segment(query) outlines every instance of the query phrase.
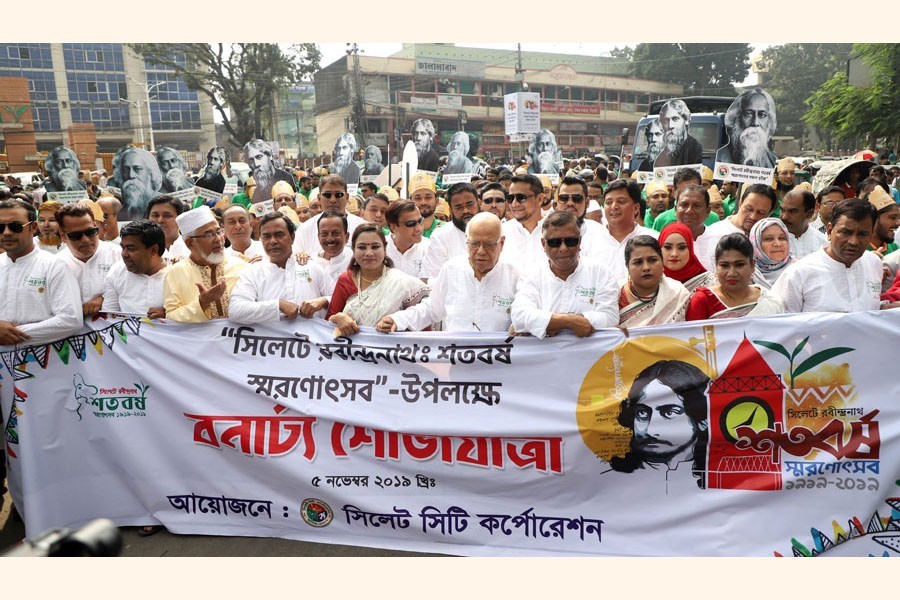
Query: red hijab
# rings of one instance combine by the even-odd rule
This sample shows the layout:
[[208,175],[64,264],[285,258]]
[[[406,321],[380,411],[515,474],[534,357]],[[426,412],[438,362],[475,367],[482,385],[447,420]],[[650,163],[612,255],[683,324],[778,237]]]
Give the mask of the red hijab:
[[661,247],[669,236],[676,233],[681,235],[685,239],[689,253],[689,259],[685,266],[676,271],[670,269],[664,266],[664,272],[665,276],[683,283],[706,271],[694,252],[694,244],[690,228],[681,223],[674,222],[665,226],[662,230],[658,239]]

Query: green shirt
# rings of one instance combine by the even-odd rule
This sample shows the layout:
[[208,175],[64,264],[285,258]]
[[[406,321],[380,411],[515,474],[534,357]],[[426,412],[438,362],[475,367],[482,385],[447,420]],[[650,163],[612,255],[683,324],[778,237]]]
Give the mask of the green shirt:
[[724,212],[726,217],[731,216],[734,212],[735,207],[737,198],[729,195],[723,200],[723,204]]
[[[671,223],[676,222],[675,209],[673,208],[660,214],[653,222],[653,226],[647,225],[645,220],[645,226],[650,227],[659,232],[667,225]],[[719,221],[718,215],[711,211],[704,223],[707,226]]]
[[243,206],[248,209],[251,207],[251,200],[246,194],[242,193],[235,194],[231,199],[231,204],[239,204]]
[[433,233],[439,226],[443,225],[443,223],[440,219],[434,218],[432,226],[423,232],[423,237],[430,238]]

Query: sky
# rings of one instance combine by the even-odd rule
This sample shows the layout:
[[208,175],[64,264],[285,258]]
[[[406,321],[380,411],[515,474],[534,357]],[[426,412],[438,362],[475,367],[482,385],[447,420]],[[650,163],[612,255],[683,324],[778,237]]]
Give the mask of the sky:
[[[617,46],[621,47],[627,45],[634,47],[636,43],[603,44],[599,43],[522,43],[522,51],[530,51],[585,55],[591,56],[606,55]],[[371,56],[386,57],[402,49],[402,43],[361,43],[357,42],[362,54]],[[326,66],[345,55],[347,45],[342,43],[317,43],[322,54],[321,67]],[[508,50],[516,50],[516,43],[457,43],[458,46]],[[751,55],[773,44],[767,43],[751,43],[752,50]],[[756,74],[751,71],[747,79],[740,85],[750,85],[756,83]]]

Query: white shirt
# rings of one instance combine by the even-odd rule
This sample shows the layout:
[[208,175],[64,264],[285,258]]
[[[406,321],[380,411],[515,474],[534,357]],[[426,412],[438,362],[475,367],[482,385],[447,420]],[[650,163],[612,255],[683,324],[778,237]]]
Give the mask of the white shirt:
[[635,224],[634,228],[621,242],[612,237],[607,226],[601,226],[596,239],[598,249],[590,256],[604,266],[609,271],[617,285],[621,287],[628,280],[628,271],[624,256],[625,247],[628,241],[637,235],[648,235],[658,240],[659,233],[654,230]]
[[180,235],[163,254],[162,258],[166,260],[170,264],[182,259],[186,258],[190,255],[190,251],[186,244]]
[[581,235],[580,258],[590,258],[594,260],[600,260],[600,255],[602,246],[599,237],[601,234],[601,230],[606,228],[602,224],[590,219],[585,219],[580,227]]
[[516,219],[510,219],[502,224],[502,233],[505,238],[502,254],[511,262],[518,264],[528,264],[536,260],[543,260],[545,255],[541,241],[543,220],[538,221],[534,229],[530,232]]
[[56,256],[35,247],[33,251],[13,262],[6,253],[0,255],[0,319],[18,324],[18,329],[31,336],[26,345],[36,345],[63,338],[78,331],[83,325],[80,290],[77,280],[65,263]]
[[444,264],[456,256],[463,256],[467,257],[466,234],[458,228],[451,222],[433,232],[430,238],[430,244],[423,261],[422,272],[423,279],[437,276]]
[[353,251],[349,246],[345,246],[341,254],[329,260],[315,254],[311,262],[319,265],[323,270],[326,276],[327,286],[327,294],[323,294],[329,296],[333,293],[337,280],[341,274],[347,270],[353,255]]
[[[266,261],[255,263],[241,274],[231,294],[228,318],[236,322],[249,324],[270,321],[278,321],[281,316],[278,302],[282,299],[301,305],[304,301],[324,297],[330,298],[333,287],[322,267],[313,260],[302,266],[289,256],[284,269],[273,263]],[[315,317],[324,318],[327,310],[323,309],[315,313]]]
[[102,309],[104,311],[146,315],[150,308],[164,307],[164,283],[167,266],[152,275],[136,274],[128,271],[123,262],[119,262],[112,267],[106,277],[103,293],[104,299]]
[[733,224],[730,217],[729,217],[712,224],[708,226],[702,235],[694,242],[695,248],[695,254],[703,266],[710,272],[715,273],[716,266],[715,255],[716,248],[721,238],[732,233],[739,233],[746,236],[743,230]]
[[809,226],[815,229],[824,235],[826,231],[826,224],[822,221],[821,216],[817,214],[816,218],[812,221],[810,221]]
[[788,234],[790,253],[796,260],[802,258],[822,248],[827,242],[827,237],[816,229],[810,224],[807,229],[799,238],[792,234]]
[[404,253],[400,253],[394,241],[393,236],[388,236],[387,241],[387,255],[393,262],[395,267],[408,274],[418,278],[424,278],[423,269],[424,259],[431,242],[429,238],[422,238],[421,242],[413,245],[409,248]]
[[[293,246],[294,253],[305,252],[313,256],[322,250],[318,237],[318,223],[323,213],[322,212],[302,223],[296,233]],[[366,223],[366,221],[355,215],[347,213],[348,231],[349,235],[347,240],[352,239],[353,233],[358,226]]]
[[62,242],[58,245],[45,245],[40,242],[40,237],[36,236],[32,239],[34,239],[34,245],[38,248],[44,251],[48,252],[52,254],[56,254],[60,252],[65,246]]
[[823,248],[788,266],[772,287],[772,292],[782,299],[786,313],[813,312],[848,312],[876,310],[880,307],[882,264],[878,256],[870,252],[866,252],[848,268],[842,263],[830,257]]
[[81,261],[72,254],[68,247],[60,251],[58,255],[75,275],[81,289],[82,303],[102,295],[106,276],[114,265],[122,262],[121,253],[121,247],[109,242],[99,241],[97,249],[93,255],[86,261]]
[[573,313],[582,315],[597,329],[619,325],[618,297],[620,288],[604,265],[590,259],[580,259],[575,271],[563,281],[550,270],[549,261],[545,259],[538,266],[523,271],[519,279],[516,296],[512,306],[511,317],[513,326],[517,332],[526,332],[543,339],[553,313]]
[[430,280],[431,294],[418,304],[392,315],[399,331],[408,330],[418,331],[443,320],[445,331],[508,331],[511,322],[510,314],[518,280],[518,270],[513,264],[500,259],[493,269],[483,276],[481,282],[476,278],[467,256],[458,256],[445,263],[438,275]]
[[249,259],[260,257],[263,259],[267,259],[267,255],[266,255],[261,241],[257,240],[253,240],[248,248],[244,252],[240,253],[231,246],[228,247],[224,250],[233,258],[239,258],[243,259],[241,255]]

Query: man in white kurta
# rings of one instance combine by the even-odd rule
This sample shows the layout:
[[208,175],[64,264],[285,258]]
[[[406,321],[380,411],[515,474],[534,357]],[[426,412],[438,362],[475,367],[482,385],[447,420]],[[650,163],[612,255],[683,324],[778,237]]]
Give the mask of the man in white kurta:
[[596,249],[590,256],[608,269],[613,279],[620,286],[627,282],[628,272],[624,256],[624,249],[629,239],[639,235],[647,235],[658,239],[658,232],[640,225],[636,221],[640,208],[640,190],[635,182],[629,178],[615,181],[608,185],[604,194],[604,214],[605,222],[602,226],[596,239]]
[[422,278],[427,279],[437,276],[444,264],[454,257],[467,256],[466,243],[466,236],[465,231],[454,224],[447,224],[434,231],[429,239],[430,243],[424,255],[422,269]]
[[277,321],[281,318],[294,319],[298,316],[324,318],[333,286],[329,288],[329,281],[323,269],[314,260],[302,265],[297,262],[292,253],[294,234],[293,226],[287,217],[279,213],[264,216],[260,223],[260,237],[266,251],[268,259],[252,265],[242,273],[232,293],[229,311],[229,320],[248,324]]
[[790,254],[796,260],[804,257],[822,248],[827,242],[827,237],[812,226],[810,222],[815,210],[815,198],[811,192],[798,188],[794,188],[786,193],[782,198],[780,210],[780,217],[789,232],[788,238]]
[[612,278],[606,267],[590,259],[580,259],[580,231],[575,217],[565,212],[555,212],[546,218],[543,228],[545,259],[536,265],[522,270],[511,312],[513,330],[518,333],[528,333],[540,338],[553,335],[566,328],[580,337],[586,337],[599,328],[617,326],[619,319],[618,296],[620,288]]
[[881,304],[882,264],[877,255],[866,250],[874,228],[875,218],[874,210],[867,202],[860,200],[849,200],[841,203],[835,208],[832,221],[828,226],[830,239],[827,246],[788,266],[772,287],[772,292],[781,298],[786,313],[815,312],[850,312],[880,309]]
[[418,331],[443,320],[445,331],[508,331],[510,324],[510,313],[518,279],[518,270],[514,264],[500,259],[503,246],[500,220],[492,213],[480,213],[469,221],[467,229],[468,256],[458,256],[447,262],[436,277],[430,281],[431,295],[416,305],[383,318],[376,324],[376,329],[381,332],[412,330]]
[[81,292],[83,316],[88,317],[100,312],[103,302],[103,294],[105,278],[113,265],[121,262],[121,250],[119,246],[99,240],[99,231],[90,208],[81,202],[63,205],[56,213],[62,236],[67,247],[57,255],[77,278]]
[[365,223],[365,220],[353,214],[347,213],[346,206],[349,198],[346,181],[340,175],[327,175],[320,180],[318,198],[322,206],[322,212],[310,218],[300,226],[294,241],[294,253],[305,252],[311,256],[316,256],[322,249],[319,239],[318,223],[325,211],[335,211],[345,215],[347,219],[347,229],[350,237],[358,226]]
[[252,227],[249,212],[241,205],[233,205],[226,208],[223,213],[223,227],[226,238],[230,244],[224,252],[234,258],[238,258],[250,262],[256,262],[265,258],[265,253],[261,241],[251,239]]
[[395,267],[406,273],[418,278],[424,278],[424,259],[431,243],[431,239],[422,237],[421,241],[412,245],[402,252],[398,249],[394,236],[388,236],[387,241],[387,255],[393,262]]
[[751,228],[758,221],[766,217],[774,210],[777,201],[774,190],[767,184],[754,184],[745,187],[734,214],[707,227],[705,233],[695,241],[695,253],[703,266],[710,272],[715,273],[715,250],[722,237],[734,233],[740,233],[748,237]]
[[142,315],[151,318],[165,318],[164,299],[164,284],[167,267],[162,255],[165,251],[165,234],[159,225],[147,220],[131,221],[120,229],[120,238],[122,261],[112,267],[106,277],[103,294],[103,311]]
[[[37,229],[35,210],[20,200],[11,200],[0,203],[0,222],[7,227],[0,237],[0,243],[5,251],[0,257],[0,345],[37,345],[63,338],[76,332],[82,327],[81,300],[78,283],[71,271],[54,255],[38,249],[33,239]],[[9,227],[9,223],[20,223],[24,225],[22,233],[13,233]]]
[[542,220],[541,202],[543,197],[543,184],[536,175],[515,175],[511,181],[508,198],[512,218],[503,223],[504,251],[506,259],[517,264],[526,264],[530,261],[542,260],[541,232]]

